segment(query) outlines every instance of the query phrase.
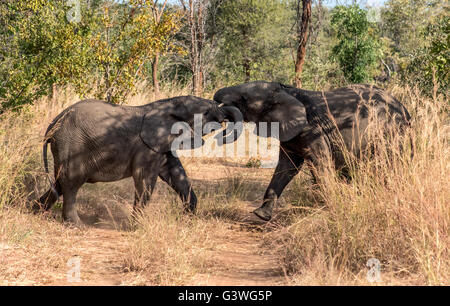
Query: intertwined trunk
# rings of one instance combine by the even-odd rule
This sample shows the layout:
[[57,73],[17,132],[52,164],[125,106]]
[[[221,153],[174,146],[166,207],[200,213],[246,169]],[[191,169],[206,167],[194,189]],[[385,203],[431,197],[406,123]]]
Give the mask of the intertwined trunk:
[[306,46],[308,37],[309,25],[311,18],[311,4],[312,0],[302,0],[302,15],[301,24],[299,28],[298,36],[299,38],[299,42],[297,50],[297,54],[295,64],[295,86],[299,88],[302,86],[301,77],[302,72],[306,55]]

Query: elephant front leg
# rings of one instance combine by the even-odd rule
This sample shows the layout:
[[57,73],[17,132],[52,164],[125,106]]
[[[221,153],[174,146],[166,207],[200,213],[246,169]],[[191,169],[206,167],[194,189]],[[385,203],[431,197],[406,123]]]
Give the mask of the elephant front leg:
[[334,168],[334,161],[330,143],[327,137],[325,137],[321,130],[316,128],[310,130],[306,130],[302,136],[303,142],[308,145],[302,149],[302,153],[305,157],[307,163],[309,163],[312,176],[313,176],[314,184],[318,184],[320,175],[326,169]]
[[144,207],[150,202],[153,191],[156,184],[157,176],[156,174],[152,174],[147,176],[139,175],[139,174],[134,177],[135,191],[134,209],[140,206]]
[[274,206],[277,200],[280,196],[284,189],[292,179],[299,171],[303,163],[304,159],[296,154],[289,154],[284,151],[283,148],[280,148],[279,159],[278,163],[273,176],[269,185],[265,193],[263,202],[262,206],[255,210],[253,213],[263,220],[268,221],[271,219]]
[[194,192],[190,181],[179,159],[175,157],[169,152],[167,155],[167,162],[165,166],[161,170],[159,174],[160,178],[172,187],[182,200],[186,212],[195,212],[196,207],[197,203],[197,198]]

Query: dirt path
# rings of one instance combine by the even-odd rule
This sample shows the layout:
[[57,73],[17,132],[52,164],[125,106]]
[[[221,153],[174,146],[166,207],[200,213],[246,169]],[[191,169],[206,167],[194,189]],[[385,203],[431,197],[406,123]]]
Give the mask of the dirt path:
[[[286,281],[282,270],[275,256],[261,249],[261,232],[249,230],[246,223],[231,225],[229,231],[215,238],[218,247],[210,255],[212,260],[216,263],[215,267],[206,273],[195,275],[187,285],[226,286],[230,285],[245,286],[257,286],[284,285]],[[122,270],[121,256],[126,250],[125,236],[120,232],[112,229],[102,229],[92,228],[87,230],[85,237],[77,248],[76,257],[81,258],[81,282],[69,282],[65,279],[52,282],[51,285],[131,285],[139,282]]]
[[252,234],[242,235],[242,233],[237,233],[232,242],[223,243],[221,246],[221,251],[212,255],[222,267],[220,270],[210,274],[198,274],[189,285],[234,286],[232,285],[243,286],[259,286],[282,285],[286,282],[282,275],[282,271],[275,257],[265,254],[259,254],[258,234]]
[[[268,251],[261,248],[262,238],[263,233],[257,228],[262,225],[250,212],[254,208],[249,204],[248,209],[248,217],[241,223],[229,223],[229,228],[226,232],[220,231],[220,235],[213,238],[217,246],[209,255],[216,264],[211,270],[204,273],[195,275],[186,285],[225,286],[231,285],[244,286],[265,286],[286,284],[286,280],[276,257]],[[112,229],[90,228],[86,230],[86,235],[77,248],[77,257],[81,258],[82,275],[80,283],[69,282],[63,279],[51,285],[125,285],[141,284],[140,280],[134,279],[134,275],[130,275],[122,270],[121,255],[126,252],[126,235],[122,232]],[[146,283],[143,279],[141,283]]]
[[81,282],[70,282],[65,279],[54,285],[98,285],[102,286],[119,285],[123,284],[123,274],[121,270],[121,264],[119,260],[121,252],[125,251],[125,245],[123,242],[124,237],[121,232],[111,229],[102,229],[92,228],[87,230],[88,232],[85,238],[80,242],[79,251],[76,257],[80,258],[81,278]]
[[219,268],[209,274],[200,274],[195,277],[190,285],[232,286],[260,286],[283,285],[287,282],[277,257],[267,249],[261,247],[262,243],[262,234],[261,227],[265,224],[250,213],[256,207],[249,205],[242,222],[230,226],[230,230],[222,235],[216,238],[217,244],[217,250],[211,256],[216,261]]
[[[79,209],[81,218],[89,226],[82,230],[64,227],[59,220],[39,221],[38,229],[43,232],[34,238],[41,242],[15,247],[0,243],[0,284],[53,285],[152,285],[146,272],[126,271],[124,260],[130,252],[130,231],[121,226],[127,222],[131,207],[133,186],[130,180],[107,185],[88,186],[79,196],[79,201],[83,203]],[[220,222],[220,229],[215,230],[214,225],[208,235],[214,248],[203,250],[212,264],[192,277],[182,280],[183,285],[246,285],[250,286],[263,285],[279,285],[288,284],[276,256],[270,250],[262,246],[265,224],[250,212],[257,207],[259,200],[245,198],[239,201],[238,217],[224,218],[212,222]],[[221,180],[243,174],[247,175],[244,180],[255,196],[260,197],[272,171],[268,169],[249,169],[232,165],[192,163],[187,169],[189,176],[196,181],[198,193],[221,184]],[[80,259],[81,282],[68,282],[67,274],[71,268],[66,261],[76,258]],[[32,232],[25,223],[32,222],[33,215],[24,214],[23,227]],[[221,189],[211,189],[215,192],[225,192]],[[54,216],[60,216],[60,212],[54,212]],[[163,189],[168,187],[161,183]]]

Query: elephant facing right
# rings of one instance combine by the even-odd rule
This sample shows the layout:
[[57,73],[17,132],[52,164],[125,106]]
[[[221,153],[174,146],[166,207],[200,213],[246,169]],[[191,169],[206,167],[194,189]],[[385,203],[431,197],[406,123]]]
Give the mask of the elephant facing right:
[[[126,106],[114,105],[98,100],[86,100],[75,103],[60,113],[48,127],[43,147],[44,167],[48,174],[47,145],[50,144],[54,160],[54,179],[49,190],[43,194],[34,206],[35,211],[50,210],[59,197],[63,195],[63,209],[62,213],[64,221],[78,226],[83,225],[76,210],[76,199],[78,191],[84,183],[110,182],[132,177],[135,185],[135,209],[139,203],[145,206],[149,201],[158,177],[168,184],[180,197],[187,211],[194,212],[197,204],[197,199],[191,184],[179,159],[174,152],[172,145],[179,136],[179,131],[173,132],[174,125],[184,122],[193,134],[200,133],[200,138],[210,131],[202,129],[196,132],[194,115],[201,115],[203,125],[209,122],[242,121],[242,115],[236,107],[219,106],[216,102],[192,96],[182,96],[158,101],[140,106]],[[203,143],[193,144],[192,149]]]

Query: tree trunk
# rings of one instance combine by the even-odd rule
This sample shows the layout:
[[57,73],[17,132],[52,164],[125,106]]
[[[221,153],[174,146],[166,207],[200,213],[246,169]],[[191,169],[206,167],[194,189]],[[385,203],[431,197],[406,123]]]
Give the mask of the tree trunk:
[[245,82],[249,82],[250,81],[251,69],[250,62],[246,57],[243,62],[243,66],[245,75]]
[[205,31],[203,20],[204,16],[204,11],[203,13],[204,5],[204,0],[198,1],[197,18],[197,55],[198,58],[197,63],[198,63],[197,70],[197,88],[196,95],[199,95],[203,93],[203,56],[203,47]]
[[190,28],[191,52],[190,56],[191,60],[192,80],[192,91],[195,95],[198,90],[197,75],[197,65],[198,67],[197,59],[197,55],[196,30],[194,16],[194,0],[189,0],[189,24]]
[[56,106],[57,102],[57,87],[55,83],[53,83],[52,86],[51,94],[52,104],[53,107]]
[[312,0],[302,0],[302,17],[301,24],[299,32],[299,43],[297,51],[297,55],[295,65],[295,78],[294,82],[296,87],[298,88],[302,87],[301,76],[306,55],[306,47],[308,36],[309,25],[311,18],[311,4]]
[[158,73],[159,53],[156,53],[156,54],[152,63],[152,76],[154,91],[155,95],[158,96],[159,94],[159,88]]
[[[190,56],[192,76],[192,91],[194,95],[201,95],[203,91],[203,77],[204,79],[203,70],[204,66],[203,59],[203,46],[205,34],[204,21],[204,16],[205,0],[189,0],[189,5],[188,3],[189,11],[188,19],[190,30]],[[185,3],[182,1],[183,7]]]
[[[155,56],[152,63],[152,78],[155,96],[158,96],[160,91],[159,89],[158,72],[159,56],[160,56],[159,52],[156,52]],[[152,7],[153,16],[155,20],[156,24],[160,24],[162,16],[166,7],[168,0],[165,0],[163,4],[160,6],[158,6],[158,1],[154,1]]]

